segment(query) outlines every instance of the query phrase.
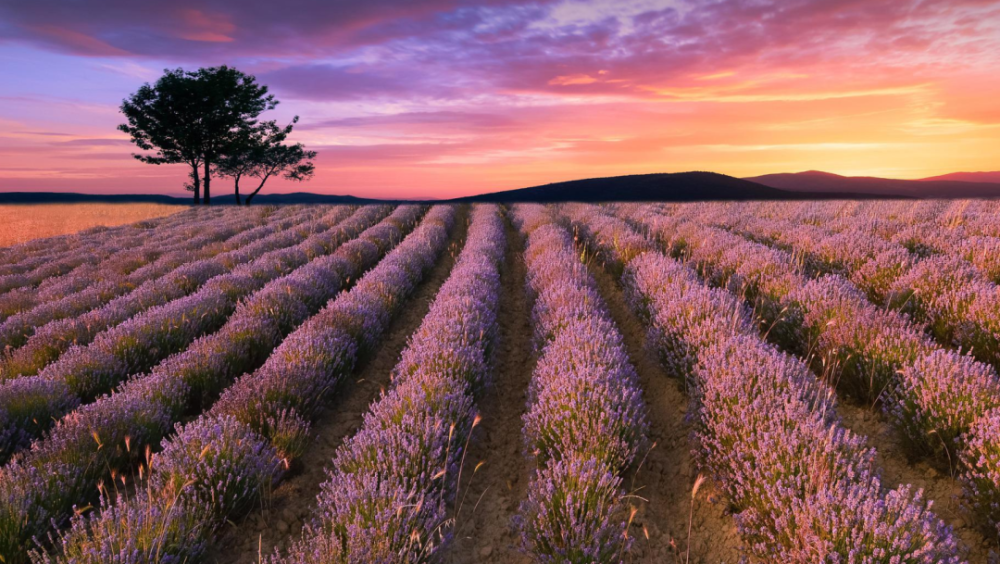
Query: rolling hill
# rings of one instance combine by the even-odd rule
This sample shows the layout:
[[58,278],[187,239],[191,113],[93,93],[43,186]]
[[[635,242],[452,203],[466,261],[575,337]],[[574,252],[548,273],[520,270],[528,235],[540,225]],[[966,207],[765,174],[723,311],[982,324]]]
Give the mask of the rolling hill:
[[992,183],[996,183],[1000,184],[1000,171],[994,171],[990,172],[959,172],[926,178],[919,180],[924,182],[931,181],[952,181],[969,182]]
[[872,197],[952,198],[967,198],[1000,197],[1000,183],[976,182],[949,180],[906,180],[871,177],[849,177],[818,171],[809,171],[798,173],[772,174],[748,178],[746,180],[774,188],[794,192],[804,192],[816,195],[824,194],[828,196],[832,193],[847,193],[862,194]]
[[[716,173],[706,172],[685,172],[622,176],[576,180],[460,198],[453,201],[474,202],[544,202],[567,201],[585,202],[608,201],[679,201],[758,200],[810,199],[817,196],[807,193],[790,191]],[[820,198],[846,197],[865,197],[864,194],[843,193],[821,193]]]
[[[817,171],[773,174],[741,179],[713,172],[665,173],[582,179],[458,198],[448,201],[461,202],[541,202],[571,201],[586,202],[609,201],[673,201],[770,200],[907,198],[965,198],[1000,197],[1000,172],[958,173],[920,180],[906,180],[871,177],[850,177]],[[186,205],[190,203],[190,198],[147,194],[102,195],[74,193],[40,192],[0,192],[0,204],[11,203],[147,202]],[[351,196],[298,192],[286,194],[261,194],[254,199],[254,204],[358,204],[384,201]],[[219,193],[213,199],[213,204],[230,205],[234,202],[229,193]],[[980,180],[997,178],[997,182],[984,182]]]

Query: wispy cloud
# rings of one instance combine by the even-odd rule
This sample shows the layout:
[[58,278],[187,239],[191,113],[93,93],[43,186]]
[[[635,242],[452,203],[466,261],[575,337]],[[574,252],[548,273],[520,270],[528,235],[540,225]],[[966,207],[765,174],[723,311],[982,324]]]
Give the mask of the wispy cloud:
[[[53,183],[75,178],[83,186],[152,191],[179,187],[184,172],[132,162],[127,142],[115,136],[120,100],[143,82],[155,80],[164,67],[232,64],[254,73],[283,100],[274,118],[303,115],[295,138],[320,148],[320,170],[310,189],[388,195],[408,193],[451,195],[535,184],[565,177],[706,168],[739,175],[826,167],[842,172],[887,171],[910,176],[995,167],[995,149],[1000,139],[1000,80],[993,71],[1000,63],[1000,5],[982,0],[480,0],[370,0],[363,2],[299,0],[277,3],[237,0],[176,0],[169,2],[35,0],[0,3],[0,74],[17,77],[0,85],[0,160],[15,160]],[[0,188],[11,186],[13,172],[0,170]],[[26,183],[32,173],[20,171],[17,181]]]

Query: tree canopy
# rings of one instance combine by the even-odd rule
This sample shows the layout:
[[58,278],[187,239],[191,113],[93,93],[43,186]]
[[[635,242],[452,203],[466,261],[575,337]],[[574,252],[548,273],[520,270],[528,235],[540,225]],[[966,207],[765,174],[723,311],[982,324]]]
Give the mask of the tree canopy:
[[[210,184],[212,167],[228,155],[245,152],[247,142],[261,126],[257,119],[263,112],[274,108],[278,102],[265,85],[259,85],[254,77],[227,66],[221,66],[189,71],[179,69],[169,70],[153,85],[145,84],[123,101],[121,109],[128,123],[119,126],[140,149],[153,152],[133,155],[140,161],[156,165],[182,163],[191,166],[190,180],[195,204],[201,203],[200,189],[204,186],[204,204],[211,202]],[[200,166],[204,171],[203,179],[199,173]]]
[[286,127],[279,127],[274,121],[264,122],[249,130],[244,131],[238,144],[238,148],[219,161],[218,174],[234,178],[235,204],[241,204],[240,181],[245,178],[252,177],[259,181],[257,187],[246,198],[245,203],[249,204],[272,176],[283,176],[286,180],[303,181],[312,177],[316,167],[311,161],[317,153],[306,149],[301,143],[289,145],[284,143],[298,120],[298,115]]

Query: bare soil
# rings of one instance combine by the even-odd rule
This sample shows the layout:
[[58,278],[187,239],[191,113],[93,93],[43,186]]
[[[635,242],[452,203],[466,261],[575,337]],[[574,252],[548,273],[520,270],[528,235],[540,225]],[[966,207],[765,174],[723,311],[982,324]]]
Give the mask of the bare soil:
[[[686,420],[689,401],[682,387],[682,380],[666,372],[646,344],[646,328],[627,305],[618,281],[594,260],[590,269],[621,333],[638,373],[649,415],[651,448],[625,477],[626,488],[637,511],[629,533],[637,540],[626,562],[684,564],[689,548],[691,564],[739,563],[747,558],[726,503],[709,479],[692,499],[692,491],[699,472],[692,454],[691,427]],[[532,560],[520,550],[518,535],[511,525],[535,468],[533,459],[524,453],[522,431],[529,382],[536,360],[531,344],[530,299],[525,289],[524,242],[518,231],[507,225],[508,250],[502,272],[498,321],[500,328],[498,367],[493,384],[477,402],[482,419],[471,439],[454,510],[454,540],[440,556],[446,564],[487,563],[526,563]],[[315,444],[298,465],[299,470],[280,483],[266,508],[227,530],[205,561],[220,564],[257,562],[259,555],[282,550],[298,536],[314,510],[321,483],[326,479],[325,469],[343,441],[357,430],[370,404],[389,383],[390,372],[452,268],[467,232],[467,209],[461,209],[448,251],[386,334],[381,345],[315,424]],[[846,428],[866,437],[875,449],[887,488],[907,483],[922,489],[937,515],[951,525],[968,549],[969,564],[986,564],[995,545],[961,510],[958,498],[962,490],[944,461],[911,460],[902,442],[878,411],[844,399],[837,408]]]
[[455,564],[471,562],[496,563],[513,563],[530,561],[519,549],[517,536],[511,528],[511,518],[516,514],[520,501],[526,497],[527,486],[535,465],[523,454],[522,417],[526,410],[527,390],[535,362],[531,343],[530,304],[525,288],[525,265],[523,259],[523,238],[508,224],[506,230],[508,245],[507,254],[501,277],[502,288],[498,317],[500,343],[495,384],[478,403],[482,421],[469,448],[464,470],[466,477],[459,491],[453,544],[446,550],[444,561]]
[[924,491],[924,498],[933,502],[932,511],[953,528],[968,550],[965,556],[971,564],[985,564],[990,561],[990,551],[996,548],[996,540],[984,536],[980,527],[962,510],[959,499],[961,495],[961,485],[952,475],[952,470],[946,462],[926,460],[912,460],[905,446],[897,433],[885,419],[881,412],[845,399],[839,402],[837,410],[845,427],[859,435],[867,437],[869,444],[875,448],[877,453],[876,459],[883,472],[883,484],[887,487],[894,488],[902,484],[909,484]]
[[210,549],[206,562],[221,564],[243,564],[260,561],[260,556],[286,549],[292,541],[299,538],[303,527],[310,519],[316,507],[320,486],[327,478],[326,470],[340,445],[358,430],[370,405],[390,383],[390,376],[411,336],[418,328],[440,288],[447,279],[465,240],[468,226],[468,206],[462,206],[458,211],[448,247],[437,264],[420,285],[414,295],[393,322],[376,350],[366,361],[354,380],[345,384],[334,402],[325,409],[313,427],[314,444],[297,465],[298,473],[287,475],[274,491],[266,507],[225,531]]
[[837,410],[844,426],[857,435],[866,437],[870,445],[875,448],[878,467],[882,470],[883,485],[891,489],[907,483],[923,491],[924,498],[932,503],[932,511],[954,529],[966,552],[963,556],[972,564],[982,564],[996,562],[995,551],[996,541],[983,534],[982,528],[963,511],[959,500],[962,492],[961,484],[954,478],[954,470],[947,461],[942,461],[912,458],[895,430],[891,427],[877,408],[860,404],[848,397],[842,397],[838,404]]
[[[686,553],[690,542],[690,562],[702,564],[731,563],[739,562],[743,555],[734,520],[726,511],[726,502],[716,491],[710,480],[703,483],[692,503],[692,491],[699,472],[691,453],[690,426],[685,419],[689,403],[682,389],[682,379],[672,376],[662,368],[655,355],[646,345],[646,328],[627,305],[623,293],[616,280],[592,260],[591,272],[616,324],[623,335],[630,358],[638,371],[650,425],[649,439],[654,445],[630,476],[624,478],[635,498],[637,512],[630,532],[636,539],[631,559],[636,562],[680,564],[686,562]],[[690,540],[688,534],[689,523],[691,528]]]

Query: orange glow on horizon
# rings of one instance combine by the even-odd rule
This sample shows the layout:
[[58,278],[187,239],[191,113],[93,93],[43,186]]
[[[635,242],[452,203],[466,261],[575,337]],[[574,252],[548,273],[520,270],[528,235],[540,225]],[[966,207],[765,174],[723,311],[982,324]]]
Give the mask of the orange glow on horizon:
[[[302,116],[292,139],[318,151],[316,178],[302,185],[273,179],[265,191],[306,191],[374,197],[448,198],[597,176],[705,170],[741,177],[816,169],[844,175],[916,179],[956,172],[1000,170],[1000,104],[999,6],[975,0],[959,0],[930,9],[916,0],[875,0],[863,3],[809,0],[790,8],[774,0],[749,5],[735,0],[706,3],[582,0],[556,0],[552,5],[505,0],[482,9],[465,9],[448,0],[420,3],[390,1],[378,8],[319,2],[302,14],[221,0],[208,11],[188,0],[177,0],[176,5],[143,4],[105,19],[89,11],[55,13],[26,3],[11,10],[10,38],[0,44],[0,73],[16,78],[0,86],[0,190],[169,193],[183,195],[184,166],[149,166],[133,160],[134,147],[116,131],[119,100],[169,67],[232,64],[257,76],[283,103],[267,118],[284,122]],[[230,181],[214,180],[213,193],[227,195]]]

